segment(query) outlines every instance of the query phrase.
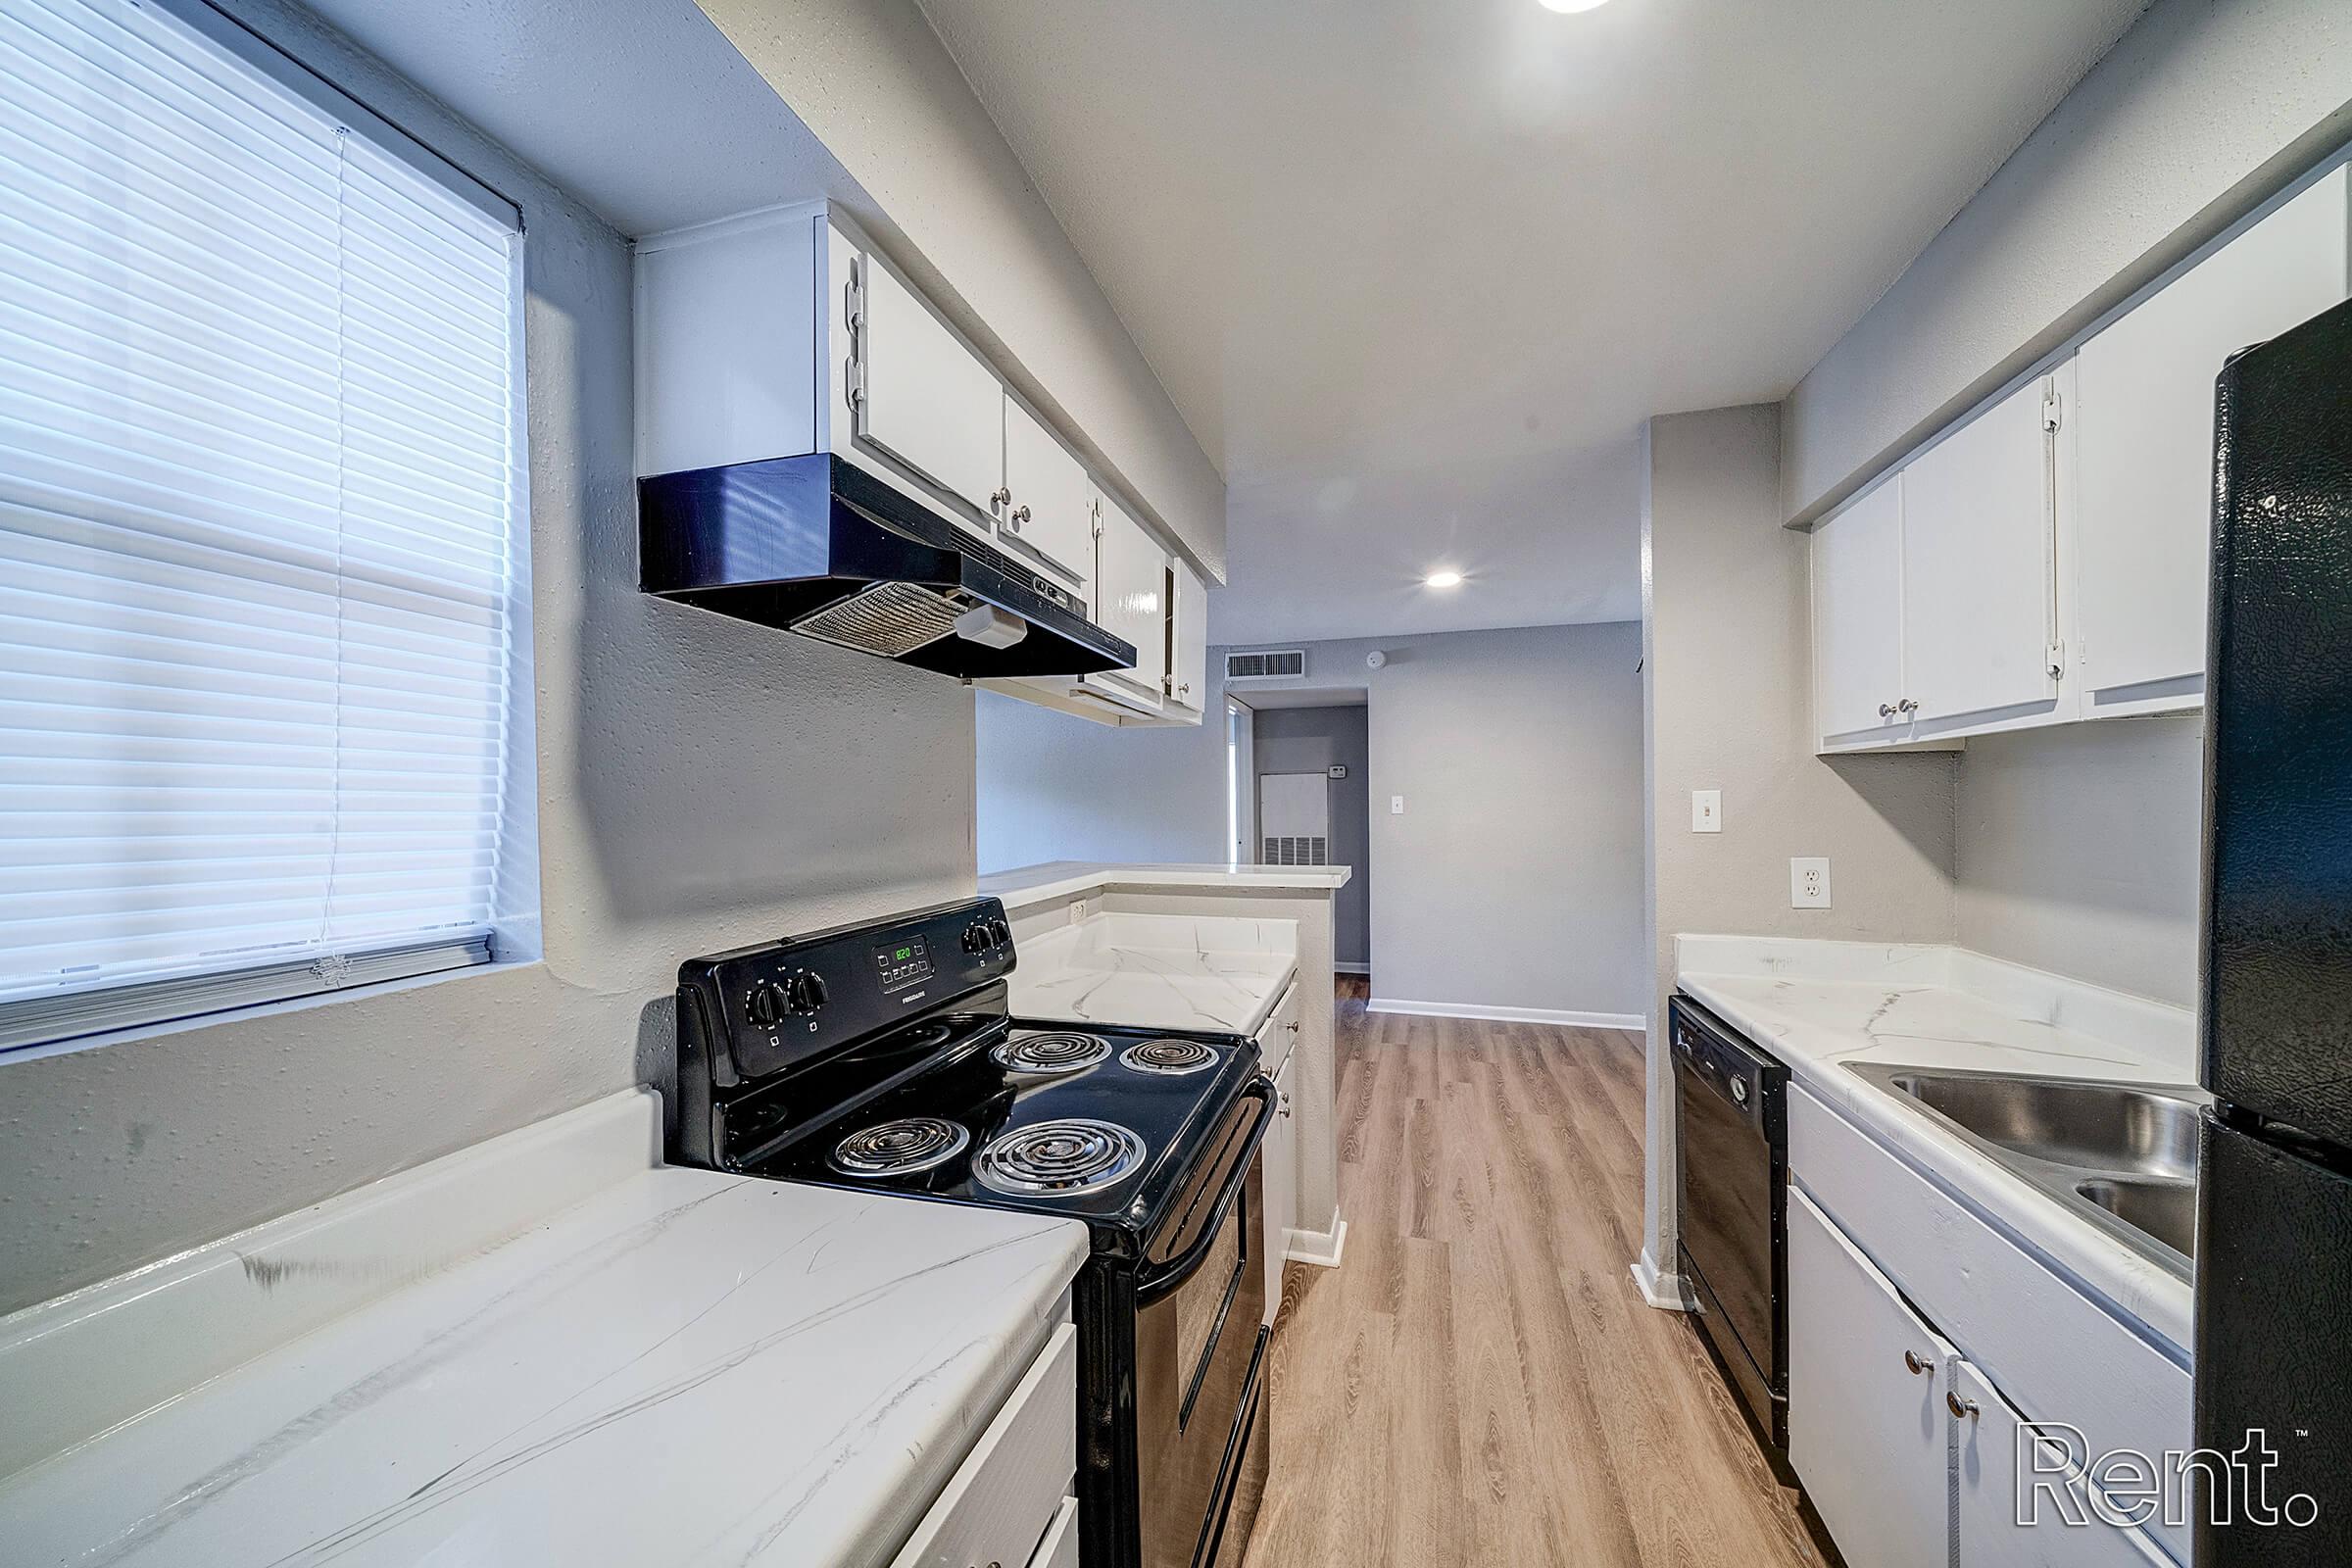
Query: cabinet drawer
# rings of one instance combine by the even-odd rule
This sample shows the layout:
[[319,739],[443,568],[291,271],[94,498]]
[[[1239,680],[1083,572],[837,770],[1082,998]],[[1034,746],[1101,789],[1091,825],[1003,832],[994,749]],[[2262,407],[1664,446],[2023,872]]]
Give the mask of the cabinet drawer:
[[1271,1077],[1279,1076],[1286,1066],[1300,1030],[1298,999],[1295,983],[1288,986],[1254,1038],[1260,1052],[1260,1071]]
[[[1789,1166],[1792,1178],[1973,1363],[1993,1379],[2029,1420],[2078,1428],[2092,1455],[2125,1448],[2155,1456],[2191,1447],[2191,1378],[2187,1371],[1924,1176],[1803,1089],[1789,1096]],[[2169,1551],[2185,1562],[2189,1551],[2186,1528],[2156,1530]]]
[[1076,1327],[1062,1323],[945,1488],[894,1562],[893,1568],[969,1568],[973,1564],[1028,1564],[1070,1492],[1076,1467]]
[[1079,1563],[1079,1536],[1077,1527],[1078,1501],[1075,1497],[1064,1497],[1060,1510],[1031,1560],[1030,1568],[1076,1568]]

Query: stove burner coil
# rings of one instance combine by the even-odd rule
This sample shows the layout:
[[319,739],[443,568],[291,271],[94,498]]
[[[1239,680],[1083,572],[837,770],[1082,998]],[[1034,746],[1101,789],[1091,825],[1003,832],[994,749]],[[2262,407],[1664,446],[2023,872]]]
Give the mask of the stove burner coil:
[[1217,1062],[1217,1052],[1200,1042],[1169,1038],[1148,1041],[1131,1047],[1121,1054],[1120,1061],[1135,1071],[1174,1076],[1180,1076],[1203,1070]]
[[1096,1065],[1110,1056],[1112,1046],[1102,1037],[1076,1032],[1054,1032],[1030,1035],[1008,1040],[993,1048],[990,1054],[1000,1064],[1015,1071],[1054,1074],[1073,1072]]
[[832,1155],[833,1166],[844,1174],[869,1179],[906,1175],[932,1169],[960,1153],[970,1143],[970,1133],[957,1123],[935,1117],[910,1117],[874,1125],[850,1134],[837,1145]]
[[1141,1166],[1146,1152],[1142,1138],[1126,1128],[1092,1119],[1068,1118],[1040,1122],[1008,1132],[988,1145],[975,1161],[975,1172],[981,1184],[1009,1195],[1064,1197],[1093,1192],[1113,1185]]

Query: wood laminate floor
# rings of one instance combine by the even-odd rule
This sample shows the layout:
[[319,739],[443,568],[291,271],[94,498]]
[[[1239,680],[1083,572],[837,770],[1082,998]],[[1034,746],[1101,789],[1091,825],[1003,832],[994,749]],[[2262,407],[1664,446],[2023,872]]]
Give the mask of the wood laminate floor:
[[1341,1269],[1289,1265],[1284,1317],[1272,1348],[1272,1470],[1247,1568],[1561,1564],[1748,1568],[1823,1563],[1787,1492],[1776,1485],[1694,1334],[1681,1316],[1646,1306],[1627,1272],[1640,1248],[1643,1061],[1638,1037],[1612,1031],[1365,1013],[1363,982],[1343,979],[1337,1024],[1339,1180],[1348,1238]]

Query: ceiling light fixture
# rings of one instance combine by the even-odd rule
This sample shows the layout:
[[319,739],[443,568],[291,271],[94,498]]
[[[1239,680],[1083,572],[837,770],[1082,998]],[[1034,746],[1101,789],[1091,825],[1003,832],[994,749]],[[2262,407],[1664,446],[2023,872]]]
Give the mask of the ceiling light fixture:
[[1574,14],[1594,10],[1606,0],[1539,0],[1540,4],[1549,11],[1562,14]]
[[1442,589],[1458,586],[1463,580],[1463,574],[1457,570],[1442,569],[1429,573],[1424,580],[1426,586]]

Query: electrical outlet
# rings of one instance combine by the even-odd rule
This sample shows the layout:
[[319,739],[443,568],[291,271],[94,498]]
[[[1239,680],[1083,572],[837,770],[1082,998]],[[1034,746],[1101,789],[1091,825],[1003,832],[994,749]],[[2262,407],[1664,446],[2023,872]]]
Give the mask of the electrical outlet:
[[1832,906],[1831,886],[1831,862],[1828,857],[1793,857],[1789,860],[1791,881],[1790,904],[1791,908],[1827,908]]
[[1390,802],[1390,809],[1392,814],[1403,814],[1405,809],[1405,798],[1401,795],[1393,795]]
[[1719,833],[1721,829],[1721,790],[1708,789],[1691,791],[1691,819],[1690,830],[1694,833]]

